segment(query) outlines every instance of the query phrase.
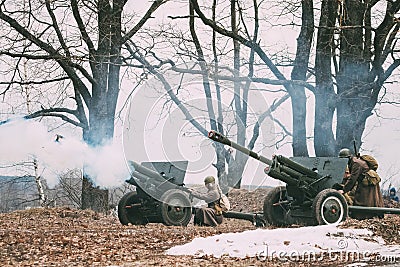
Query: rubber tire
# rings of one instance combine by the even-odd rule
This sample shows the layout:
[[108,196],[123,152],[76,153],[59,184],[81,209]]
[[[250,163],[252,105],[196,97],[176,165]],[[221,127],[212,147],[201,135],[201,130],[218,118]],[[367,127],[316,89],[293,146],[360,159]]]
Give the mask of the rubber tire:
[[[188,195],[184,191],[177,189],[170,189],[163,194],[160,199],[161,204],[160,207],[160,212],[163,223],[168,226],[187,226],[191,219],[192,215],[192,211],[191,202]],[[179,208],[179,211],[176,210]]]
[[285,220],[285,214],[287,211],[281,206],[273,206],[273,204],[283,200],[286,200],[286,187],[284,186],[274,187],[271,191],[270,190],[267,194],[264,200],[263,212],[265,220],[271,225],[278,226],[285,226],[289,224],[290,223]]
[[118,204],[118,217],[121,224],[126,225],[132,224],[135,225],[142,225],[146,224],[146,222],[143,217],[143,215],[139,208],[140,207],[136,207],[126,208],[126,206],[127,206],[140,203],[140,199],[135,190],[124,195],[120,200]]
[[[341,193],[334,189],[325,189],[318,193],[313,202],[312,209],[316,225],[335,224],[345,220],[348,216],[348,206],[346,201],[344,197]],[[325,215],[323,209],[324,206],[330,204],[326,202],[329,201],[332,203],[329,205],[334,205],[339,211],[338,215],[335,214],[332,218],[333,220],[326,218],[326,215],[332,215],[332,213],[327,214]]]

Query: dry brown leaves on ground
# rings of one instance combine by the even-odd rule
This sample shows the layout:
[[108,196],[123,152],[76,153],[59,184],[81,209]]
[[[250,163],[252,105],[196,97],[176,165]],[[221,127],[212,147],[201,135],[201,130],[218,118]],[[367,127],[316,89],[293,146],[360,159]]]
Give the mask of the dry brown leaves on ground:
[[387,244],[400,244],[400,215],[391,215],[387,214],[384,219],[375,218],[371,219],[359,220],[349,218],[340,226],[343,228],[349,228],[368,229],[372,231],[375,235],[380,236],[384,239]]
[[[24,210],[0,215],[0,266],[86,266],[129,265],[147,266],[151,264],[169,266],[172,261],[183,266],[191,262],[213,262],[203,258],[163,256],[164,251],[173,246],[189,242],[196,237],[203,237],[228,232],[236,232],[255,228],[252,224],[246,221],[230,220],[215,228],[189,226],[185,227],[168,227],[161,224],[151,224],[144,226],[122,226],[115,217],[104,215],[90,211],[82,211],[63,208],[39,209]],[[236,260],[226,258],[227,262]]]
[[262,212],[263,208],[263,203],[266,193],[272,189],[268,188],[258,188],[255,190],[250,192],[244,189],[234,189],[230,190],[228,195],[230,202],[232,211],[249,212]]
[[[197,237],[203,237],[230,232],[239,232],[256,228],[250,222],[241,220],[225,219],[223,223],[216,228],[194,226],[190,225],[186,227],[168,227],[161,224],[149,224],[145,226],[122,226],[117,218],[89,211],[85,211],[62,208],[40,209],[34,209],[14,212],[0,215],[0,266],[108,266],[112,265],[127,266],[266,266],[266,263],[253,258],[240,259],[227,257],[217,258],[206,256],[201,257],[185,256],[165,256],[164,251],[176,245],[187,243]],[[343,227],[367,228],[380,235],[389,243],[399,244],[398,232],[400,228],[400,216],[388,216],[382,220],[377,219],[362,221],[348,220]],[[262,211],[262,201],[265,193],[264,189],[259,189],[253,192],[242,190],[233,191],[230,196],[235,211]],[[281,262],[268,262],[268,266],[315,266],[315,263]],[[336,264],[327,262],[323,265]]]

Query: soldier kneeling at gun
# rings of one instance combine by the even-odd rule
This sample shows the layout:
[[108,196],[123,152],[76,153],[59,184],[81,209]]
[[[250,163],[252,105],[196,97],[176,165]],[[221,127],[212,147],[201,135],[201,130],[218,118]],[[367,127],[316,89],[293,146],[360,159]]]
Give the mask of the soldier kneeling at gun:
[[[227,210],[225,207],[230,205],[225,201],[229,201],[222,192],[218,184],[213,176],[209,176],[204,179],[205,186],[208,190],[205,194],[192,189],[190,189],[192,196],[197,198],[203,200],[208,203],[208,207],[195,208],[194,224],[201,226],[216,226],[222,223],[223,219],[223,212]],[[223,197],[223,203],[220,201]]]
[[[348,169],[349,173],[345,175],[342,188],[336,188],[343,194],[350,205],[372,207],[383,207],[383,198],[379,187],[380,177],[376,172],[377,166],[370,166],[368,159],[363,156],[357,157],[352,154],[349,149],[345,148],[339,151],[339,157],[344,158],[348,158]],[[374,216],[375,215],[361,212],[356,212],[352,217],[359,219],[366,219]]]

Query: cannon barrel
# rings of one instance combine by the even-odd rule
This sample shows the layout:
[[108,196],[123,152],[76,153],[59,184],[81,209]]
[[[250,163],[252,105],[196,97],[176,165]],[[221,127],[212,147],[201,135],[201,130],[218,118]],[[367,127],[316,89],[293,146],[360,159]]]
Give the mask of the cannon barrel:
[[[148,177],[154,180],[155,182],[162,183],[166,181],[162,176],[161,174],[157,173],[157,172],[143,166],[133,161],[129,161],[129,163],[133,169],[133,176],[137,177],[138,178]],[[134,175],[137,173],[138,173],[138,175]]]
[[214,141],[227,145],[240,151],[245,154],[249,155],[249,156],[258,160],[266,164],[271,166],[273,162],[273,161],[259,154],[244,147],[234,142],[233,142],[226,137],[219,133],[215,131],[211,131],[208,133],[208,137]]
[[280,155],[275,155],[272,160],[267,158],[236,143],[230,140],[226,137],[219,133],[215,131],[211,131],[207,134],[209,138],[217,142],[227,145],[240,151],[268,165],[265,169],[265,173],[274,178],[282,181],[290,185],[295,186],[299,186],[300,181],[310,184],[317,180],[321,178],[321,175],[314,171],[290,159]]
[[295,171],[312,178],[314,179],[318,179],[320,176],[319,174],[314,171],[303,166],[293,161],[288,158],[281,155],[276,155],[278,162],[285,166],[289,167],[291,169],[295,170]]
[[179,184],[175,184],[175,177],[164,176],[161,174],[155,171],[136,162],[130,160],[128,162],[131,169],[131,178],[125,181],[142,189],[149,194],[149,193],[154,197],[159,198],[165,191],[169,189],[178,187],[183,190],[184,188]]

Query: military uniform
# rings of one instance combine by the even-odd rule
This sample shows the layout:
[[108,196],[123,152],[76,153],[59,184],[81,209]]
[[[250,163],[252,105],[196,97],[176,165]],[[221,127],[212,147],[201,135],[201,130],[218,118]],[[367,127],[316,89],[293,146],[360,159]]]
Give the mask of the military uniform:
[[[353,189],[348,192],[343,194],[349,206],[354,204],[354,200],[355,192],[357,187],[357,183],[359,182],[356,182],[353,188]],[[343,189],[344,185],[345,184],[346,184],[350,177],[350,171],[348,165],[346,168],[345,175],[344,175],[342,184],[340,184],[340,189]]]
[[194,224],[202,226],[216,226],[222,223],[223,219],[222,211],[215,206],[218,205],[221,194],[220,190],[215,182],[210,182],[206,178],[205,182],[208,189],[207,193],[203,193],[196,191],[192,190],[191,193],[196,198],[203,200],[208,203],[208,207],[197,208],[195,209]]
[[[379,183],[372,185],[366,185],[361,181],[365,178],[365,174],[369,169],[368,164],[363,160],[356,157],[349,157],[349,163],[350,175],[346,181],[343,189],[344,193],[348,193],[357,185],[356,189],[354,193],[354,206],[379,207],[383,207],[383,198],[380,189]],[[374,215],[368,215],[364,213],[358,213],[351,217],[353,217],[361,219],[371,217]]]

